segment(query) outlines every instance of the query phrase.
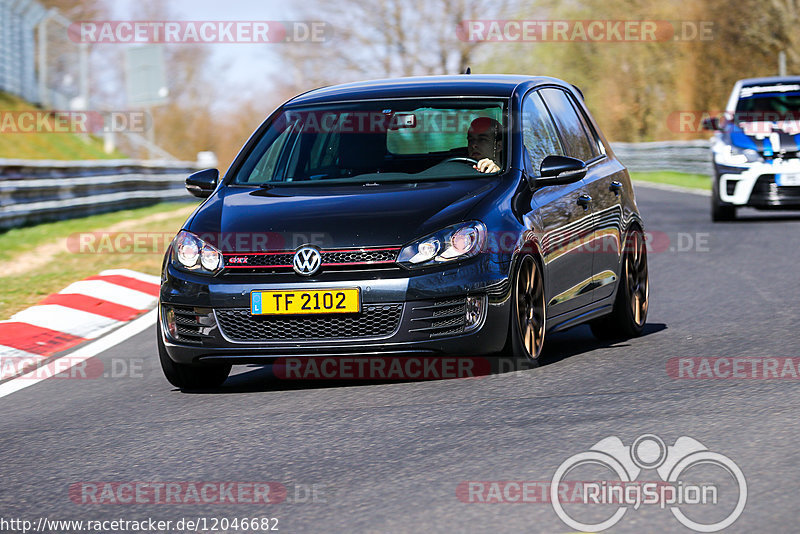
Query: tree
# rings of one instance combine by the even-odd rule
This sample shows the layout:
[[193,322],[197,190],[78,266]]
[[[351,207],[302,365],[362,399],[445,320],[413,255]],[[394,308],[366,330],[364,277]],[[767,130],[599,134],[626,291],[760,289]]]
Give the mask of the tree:
[[325,43],[288,43],[283,45],[292,86],[307,89],[314,86],[366,78],[462,73],[473,62],[482,43],[460,40],[457,34],[457,26],[464,20],[497,18],[508,14],[517,3],[510,0],[379,0],[374,3],[366,3],[355,0],[343,0],[338,2],[320,3],[300,11],[300,18],[326,21],[329,26]]
[[[614,141],[641,141],[695,137],[707,137],[709,133],[698,130],[683,132],[675,128],[674,114],[682,112],[720,111],[724,106],[734,82],[742,78],[777,74],[777,51],[787,49],[790,69],[800,67],[800,37],[794,30],[798,22],[798,0],[700,0],[690,3],[674,0],[607,0],[601,3],[588,0],[558,2],[550,0],[526,6],[516,14],[517,19],[574,20],[583,22],[625,20],[658,22],[659,28],[673,28],[654,41],[615,42],[602,41],[532,42],[491,46],[491,53],[479,67],[494,66],[503,72],[522,72],[559,77],[577,85],[583,90],[589,107],[607,135]],[[685,28],[698,30],[698,35],[684,34]],[[699,33],[702,28],[710,29],[710,35]]]

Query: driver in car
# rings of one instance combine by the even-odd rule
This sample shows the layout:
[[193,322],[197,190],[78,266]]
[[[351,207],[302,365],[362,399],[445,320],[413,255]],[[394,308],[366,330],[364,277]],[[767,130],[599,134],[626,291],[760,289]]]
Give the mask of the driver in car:
[[467,145],[468,157],[477,160],[477,164],[472,167],[483,173],[492,173],[500,170],[499,166],[494,160],[499,160],[499,156],[501,148],[501,125],[497,120],[486,117],[480,117],[472,121],[467,133]]

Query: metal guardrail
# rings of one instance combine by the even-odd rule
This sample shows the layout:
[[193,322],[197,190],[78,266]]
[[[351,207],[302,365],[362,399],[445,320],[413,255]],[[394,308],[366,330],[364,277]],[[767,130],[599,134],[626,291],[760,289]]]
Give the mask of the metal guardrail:
[[40,102],[39,86],[35,69],[35,28],[47,15],[47,11],[37,2],[30,0],[22,0],[14,1],[0,0],[0,90],[20,96],[30,102]]
[[633,143],[611,143],[612,149],[619,160],[632,172],[661,171],[670,171],[697,174],[706,174],[711,175],[713,171],[711,161],[711,144],[709,140],[695,140],[691,141],[676,141]]
[[[174,161],[104,160],[84,161],[39,161],[0,159],[0,229],[47,221],[78,217],[101,212],[142,206],[168,200],[193,200],[184,187],[185,177],[199,169],[197,163]],[[631,171],[670,171],[700,174],[712,173],[710,144],[707,140],[642,143],[613,143],[612,148],[619,159]]]
[[195,162],[117,160],[73,161],[39,160],[41,161],[0,159],[0,230],[30,224],[85,216],[92,214],[149,205],[164,201],[194,200],[184,188],[184,179],[199,168]]

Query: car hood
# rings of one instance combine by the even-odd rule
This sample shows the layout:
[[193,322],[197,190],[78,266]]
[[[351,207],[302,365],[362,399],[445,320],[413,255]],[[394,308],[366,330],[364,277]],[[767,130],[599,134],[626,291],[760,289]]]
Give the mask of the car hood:
[[196,213],[186,228],[199,235],[213,236],[211,242],[220,239],[222,251],[292,250],[303,244],[313,244],[325,249],[361,247],[399,246],[461,220],[473,206],[495,189],[501,181],[497,175],[485,178],[407,183],[385,183],[378,185],[280,186],[267,189],[232,186],[221,187]]
[[768,155],[780,152],[797,152],[800,145],[800,134],[796,123],[775,123],[759,121],[745,122],[732,125],[728,129],[726,142],[741,149],[752,149]]

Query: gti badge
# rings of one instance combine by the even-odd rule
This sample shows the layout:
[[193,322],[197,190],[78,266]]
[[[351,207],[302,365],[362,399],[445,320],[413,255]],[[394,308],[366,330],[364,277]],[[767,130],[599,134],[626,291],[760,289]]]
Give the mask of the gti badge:
[[315,247],[309,246],[303,246],[295,252],[293,260],[293,268],[296,273],[303,276],[310,276],[316,273],[319,269],[321,265],[321,256],[319,251]]

